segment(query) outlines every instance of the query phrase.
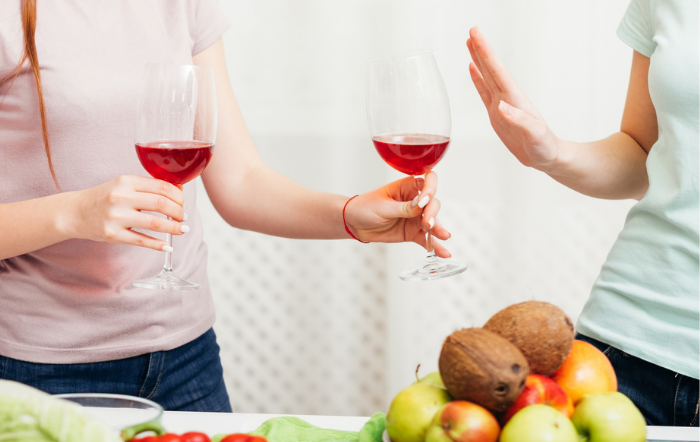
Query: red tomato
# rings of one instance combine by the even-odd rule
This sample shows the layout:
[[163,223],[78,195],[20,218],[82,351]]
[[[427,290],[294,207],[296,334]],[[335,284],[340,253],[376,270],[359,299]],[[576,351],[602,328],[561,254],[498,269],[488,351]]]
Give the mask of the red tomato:
[[171,433],[167,433],[157,438],[157,442],[182,442],[181,436],[176,434]]
[[250,442],[253,437],[248,434],[242,433],[236,433],[227,436],[223,438],[220,442]]
[[211,442],[209,437],[206,434],[197,432],[189,432],[181,435],[181,442]]
[[147,437],[132,439],[131,442],[159,442],[159,436],[145,436]]

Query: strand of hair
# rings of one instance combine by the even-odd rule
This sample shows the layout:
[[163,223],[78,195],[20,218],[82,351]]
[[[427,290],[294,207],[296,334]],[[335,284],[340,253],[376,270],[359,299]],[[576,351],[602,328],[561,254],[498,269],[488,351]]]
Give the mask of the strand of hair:
[[15,69],[18,73],[25,59],[29,58],[34,75],[38,94],[41,120],[43,139],[49,167],[54,183],[58,191],[62,192],[56,176],[52,161],[48,136],[44,98],[35,39],[36,21],[37,16],[36,11],[36,0],[22,0],[22,24],[25,42],[25,54],[19,66]]

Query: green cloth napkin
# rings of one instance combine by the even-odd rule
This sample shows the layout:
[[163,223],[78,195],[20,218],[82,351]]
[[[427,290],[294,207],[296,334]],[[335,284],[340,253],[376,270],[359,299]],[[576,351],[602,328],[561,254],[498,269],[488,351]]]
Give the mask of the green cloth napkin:
[[383,413],[375,413],[367,423],[363,427],[358,434],[358,442],[382,442],[382,436],[386,426],[386,415]]
[[382,442],[382,436],[386,422],[384,413],[375,413],[359,432],[352,432],[318,428],[301,419],[294,417],[281,417],[269,419],[250,434],[264,436],[270,442]]

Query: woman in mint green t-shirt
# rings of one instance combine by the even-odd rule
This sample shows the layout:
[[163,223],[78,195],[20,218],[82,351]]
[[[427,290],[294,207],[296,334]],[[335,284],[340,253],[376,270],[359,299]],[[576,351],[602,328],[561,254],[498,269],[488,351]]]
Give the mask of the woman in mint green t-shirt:
[[628,91],[620,131],[603,140],[587,143],[575,143],[557,138],[536,110],[519,89],[478,30],[473,28],[467,43],[473,62],[469,67],[472,79],[488,111],[493,128],[506,146],[521,163],[546,173],[559,182],[579,192],[593,197],[611,199],[633,198],[639,201],[629,212],[625,225],[606,260],[577,324],[578,338],[590,342],[605,352],[616,370],[620,390],[631,398],[642,411],[650,425],[698,426],[699,354],[699,217],[698,170],[699,166],[698,57],[698,2],[679,0],[632,0],[618,30],[618,36],[634,50]]

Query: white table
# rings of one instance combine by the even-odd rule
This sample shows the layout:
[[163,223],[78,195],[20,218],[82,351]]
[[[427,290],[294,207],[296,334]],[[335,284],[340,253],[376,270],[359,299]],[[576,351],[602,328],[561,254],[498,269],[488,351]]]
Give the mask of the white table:
[[[241,432],[246,433],[254,430],[267,420],[274,417],[285,416],[278,414],[262,414],[186,412],[166,411],[162,419],[162,424],[168,431],[180,434],[189,431],[200,431],[212,435],[222,433],[234,433]],[[317,427],[346,431],[359,431],[370,417],[344,417],[309,415],[298,415],[297,417],[304,420]]]
[[[199,431],[212,435],[222,433],[249,432],[255,429],[266,420],[281,415],[267,414],[219,413],[169,412],[165,412],[162,421],[167,431],[180,434],[189,431]],[[355,417],[303,415],[298,417],[317,427],[348,431],[359,431],[370,417]],[[692,441],[696,442],[700,441],[700,429],[696,428],[670,427],[648,427],[647,431],[648,441],[674,441],[683,442]]]

